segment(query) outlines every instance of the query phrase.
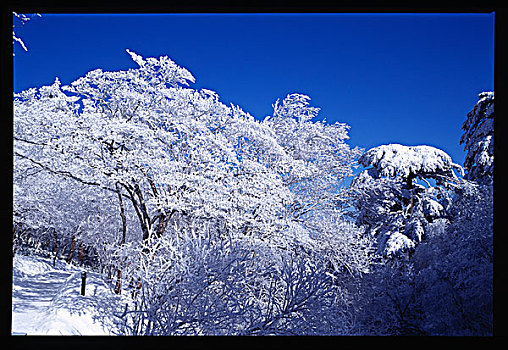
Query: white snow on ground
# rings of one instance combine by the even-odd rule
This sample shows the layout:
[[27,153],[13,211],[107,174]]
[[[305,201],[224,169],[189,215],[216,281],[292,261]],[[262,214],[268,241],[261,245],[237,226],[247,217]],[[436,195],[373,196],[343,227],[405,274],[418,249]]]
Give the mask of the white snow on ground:
[[115,294],[103,279],[100,274],[87,270],[85,297],[80,295],[81,285],[81,268],[58,261],[53,268],[52,259],[35,256],[15,255],[13,263],[12,318],[11,331],[25,333],[32,335],[109,335],[118,334],[118,330],[114,325],[115,315],[121,313],[122,305],[125,306],[125,298]]

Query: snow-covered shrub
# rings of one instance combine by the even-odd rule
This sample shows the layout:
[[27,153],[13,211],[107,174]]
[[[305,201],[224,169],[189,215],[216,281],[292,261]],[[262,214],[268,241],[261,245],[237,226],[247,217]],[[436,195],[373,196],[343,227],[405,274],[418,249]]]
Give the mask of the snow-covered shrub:
[[349,316],[339,301],[340,290],[333,282],[323,262],[271,247],[262,242],[222,240],[213,234],[213,230],[196,227],[184,232],[172,239],[163,239],[154,255],[140,255],[143,273],[139,275],[141,284],[133,306],[125,313],[123,326],[125,334],[148,335],[183,335],[190,334],[213,335],[344,334],[347,330]]
[[487,187],[478,186],[465,180],[456,190],[452,208],[451,223],[438,222],[431,224],[427,230],[428,239],[418,247],[413,257],[413,261],[418,270],[418,277],[424,291],[420,297],[424,307],[425,322],[423,324],[429,333],[440,335],[492,335],[493,295],[493,210],[492,191]]
[[364,275],[359,284],[358,296],[354,303],[356,310],[354,328],[354,334],[363,335],[428,335],[422,325],[422,305],[420,301],[422,290],[418,283],[417,274],[411,262],[398,259],[384,261],[372,267],[371,273]]

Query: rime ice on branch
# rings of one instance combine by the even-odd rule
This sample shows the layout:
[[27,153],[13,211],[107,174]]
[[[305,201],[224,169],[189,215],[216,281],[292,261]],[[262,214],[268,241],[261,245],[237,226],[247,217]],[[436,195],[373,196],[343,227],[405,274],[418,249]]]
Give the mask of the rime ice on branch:
[[453,163],[450,156],[443,151],[433,147],[424,145],[416,146],[406,146],[398,144],[391,144],[387,145],[382,145],[371,149],[360,157],[359,162],[366,167],[371,166],[375,168],[380,176],[393,178],[398,177],[405,179],[412,178],[431,178],[437,181],[448,180],[456,180],[457,178],[453,171],[455,169],[462,172],[460,165]]

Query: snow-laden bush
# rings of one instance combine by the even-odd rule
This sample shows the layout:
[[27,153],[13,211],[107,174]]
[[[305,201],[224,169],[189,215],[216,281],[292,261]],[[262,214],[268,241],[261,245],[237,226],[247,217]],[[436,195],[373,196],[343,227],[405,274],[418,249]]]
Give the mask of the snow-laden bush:
[[139,289],[135,290],[135,304],[125,312],[123,327],[125,334],[148,335],[259,335],[347,334],[351,317],[345,301],[349,296],[333,282],[334,277],[329,273],[324,260],[317,256],[305,256],[271,247],[262,241],[236,241],[219,239],[210,227],[198,226],[182,232],[173,238],[163,238],[157,250],[147,254],[140,251],[139,264],[143,266],[138,271]]
[[481,186],[465,181],[457,188],[452,208],[452,223],[431,224],[427,231],[428,239],[417,248],[412,260],[419,271],[418,278],[424,292],[420,297],[424,307],[425,322],[423,323],[429,333],[443,335],[492,335],[493,318],[493,205],[491,188]]

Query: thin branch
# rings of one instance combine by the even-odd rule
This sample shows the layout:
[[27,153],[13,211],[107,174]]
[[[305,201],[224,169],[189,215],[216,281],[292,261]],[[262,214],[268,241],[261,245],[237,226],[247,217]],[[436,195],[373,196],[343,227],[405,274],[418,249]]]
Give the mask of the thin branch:
[[[117,193],[116,189],[111,188],[100,184],[101,183],[92,182],[84,180],[73,174],[67,171],[57,170],[51,168],[37,161],[18,152],[14,152],[15,156],[25,159],[31,162],[39,167],[56,175],[67,177],[86,185],[95,186],[99,187],[102,189],[112,192]],[[121,195],[125,197],[130,198],[123,194]]]

